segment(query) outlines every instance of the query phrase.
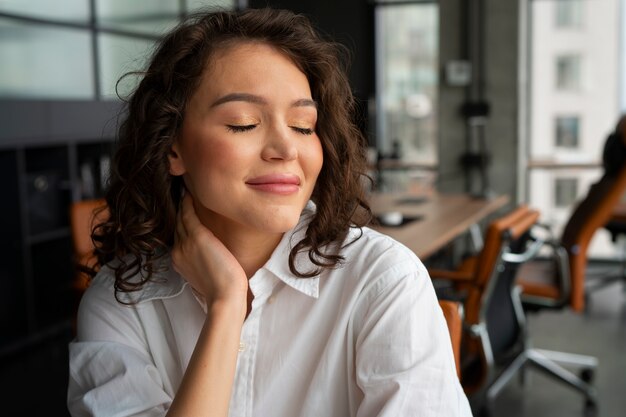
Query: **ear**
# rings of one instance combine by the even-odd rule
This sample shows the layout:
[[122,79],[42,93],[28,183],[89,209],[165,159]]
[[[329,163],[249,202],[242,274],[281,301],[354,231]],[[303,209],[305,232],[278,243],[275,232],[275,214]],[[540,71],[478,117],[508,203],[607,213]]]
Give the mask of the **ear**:
[[180,153],[178,141],[174,141],[174,142],[170,150],[168,155],[169,165],[169,171],[171,175],[176,176],[180,176],[186,173],[186,171],[182,157]]

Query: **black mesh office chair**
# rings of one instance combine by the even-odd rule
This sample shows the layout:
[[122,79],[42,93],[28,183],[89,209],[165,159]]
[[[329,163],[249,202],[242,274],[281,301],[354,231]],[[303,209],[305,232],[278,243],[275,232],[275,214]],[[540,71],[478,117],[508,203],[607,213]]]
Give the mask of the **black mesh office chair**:
[[[463,296],[465,313],[465,329],[461,363],[461,383],[470,397],[475,414],[483,416],[492,415],[494,400],[511,379],[528,365],[568,383],[583,392],[585,397],[585,410],[593,414],[596,408],[596,393],[592,386],[559,366],[546,351],[540,351],[529,347],[525,316],[520,296],[521,289],[515,283],[519,267],[535,257],[544,244],[543,240],[533,237],[530,232],[540,214],[523,205],[508,214],[492,222],[487,229],[484,248],[477,256],[466,259],[456,271],[429,270],[434,279],[441,278],[451,280]],[[585,363],[585,369],[593,369],[595,362]]]

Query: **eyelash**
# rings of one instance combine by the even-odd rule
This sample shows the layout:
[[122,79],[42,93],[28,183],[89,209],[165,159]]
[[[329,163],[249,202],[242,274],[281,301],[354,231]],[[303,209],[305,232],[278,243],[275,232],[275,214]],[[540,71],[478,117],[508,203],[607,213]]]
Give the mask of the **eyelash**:
[[292,129],[301,134],[306,135],[311,135],[314,133],[314,129],[306,128],[292,127]]
[[[255,128],[258,125],[227,125],[227,129],[232,132],[236,133],[240,133],[249,131]],[[315,132],[314,129],[296,127],[292,126],[291,128],[295,131],[301,134],[306,135],[311,135]]]
[[255,125],[227,125],[227,129],[232,132],[237,133],[239,133],[249,131],[255,128],[257,126]]

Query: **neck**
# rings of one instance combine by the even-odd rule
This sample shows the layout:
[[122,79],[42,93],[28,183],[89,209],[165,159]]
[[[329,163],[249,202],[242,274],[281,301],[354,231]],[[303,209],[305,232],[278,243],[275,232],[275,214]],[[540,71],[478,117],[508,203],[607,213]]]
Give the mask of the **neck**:
[[282,238],[283,233],[269,233],[251,229],[245,226],[228,221],[214,221],[209,224],[205,224],[233,255],[237,260],[244,270],[248,278],[252,277],[269,259]]

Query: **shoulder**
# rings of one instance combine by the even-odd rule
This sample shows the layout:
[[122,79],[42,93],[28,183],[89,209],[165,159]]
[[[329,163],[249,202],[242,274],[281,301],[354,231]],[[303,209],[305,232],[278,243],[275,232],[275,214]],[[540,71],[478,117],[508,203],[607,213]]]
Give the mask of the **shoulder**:
[[421,287],[426,283],[430,283],[428,272],[418,257],[404,245],[390,237],[367,227],[360,229],[352,229],[344,244],[341,253],[344,257],[341,275],[347,275],[350,279],[359,281],[358,285],[368,292],[379,292],[386,287],[398,285],[405,285]]
[[351,230],[344,243],[342,253],[348,262],[367,268],[384,268],[393,267],[410,270],[419,269],[423,268],[423,264],[415,254],[403,244],[399,242],[387,235],[383,234],[368,227],[364,227],[360,229],[356,228]]
[[[131,292],[117,292],[117,297],[116,299],[115,280],[115,264],[105,265],[94,278],[85,293],[81,302],[102,302],[122,304],[139,304],[157,299],[161,299],[173,297],[181,293],[185,287],[186,283],[173,268],[169,256],[165,256],[158,263],[155,271],[150,278],[139,290]],[[129,282],[138,282],[141,278],[138,274],[129,278]]]
[[156,301],[177,296],[182,293],[186,285],[180,277],[172,268],[166,269],[159,269],[140,290],[127,293],[115,291],[115,270],[109,265],[103,267],[92,281],[81,300],[77,317],[77,341],[101,340],[116,341],[135,346],[146,347],[142,336],[145,317],[150,317]]

